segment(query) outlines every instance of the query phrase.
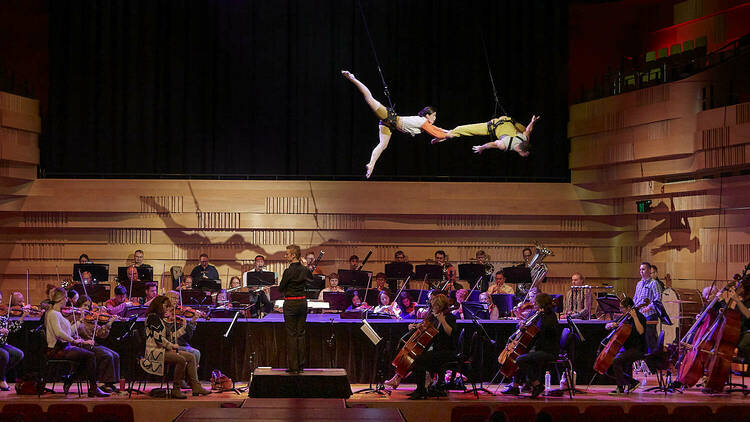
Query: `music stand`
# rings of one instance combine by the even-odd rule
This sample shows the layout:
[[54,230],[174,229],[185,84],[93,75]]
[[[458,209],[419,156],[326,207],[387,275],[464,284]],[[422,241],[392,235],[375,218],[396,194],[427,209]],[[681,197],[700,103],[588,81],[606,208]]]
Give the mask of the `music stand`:
[[[474,291],[470,291],[470,295],[469,296],[466,300],[466,302],[479,302],[479,296],[480,296],[482,292],[478,290],[472,290]],[[451,290],[449,293],[449,297],[455,299],[458,290]]]
[[321,275],[313,275],[312,279],[306,281],[306,290],[312,290],[319,291],[325,288],[325,276]]
[[148,309],[148,306],[134,306],[132,307],[127,307],[124,312],[124,317],[129,319],[130,318],[134,316],[135,316],[136,318],[145,317],[146,313]]
[[463,302],[462,305],[466,318],[464,319],[489,319],[489,304],[480,302]]
[[484,265],[471,263],[469,264],[458,264],[458,270],[461,280],[467,280],[474,281],[486,275],[486,273]]
[[[204,291],[200,290],[192,289],[187,290],[183,290],[181,293],[182,299],[182,303],[185,305],[200,305],[204,303],[207,296]],[[176,306],[180,304],[175,304]]]
[[328,302],[331,310],[342,311],[347,309],[351,301],[349,297],[346,292],[323,292],[323,301]]
[[513,309],[514,305],[514,301],[515,295],[511,294],[492,294],[491,297],[492,301],[497,307],[499,316],[505,316],[510,315]]
[[230,292],[230,303],[236,303],[245,305],[249,305],[250,303],[251,292],[240,292],[236,291],[234,292]]
[[610,320],[614,316],[612,315],[621,313],[620,304],[620,300],[615,296],[611,296],[607,296],[601,297],[596,298],[598,308],[602,313],[610,315]]
[[92,277],[92,283],[104,282],[108,282],[109,270],[109,264],[74,264],[73,273],[73,280],[81,282],[80,276],[83,272],[87,271],[91,273]]
[[[153,281],[153,267],[146,267],[142,266],[140,267],[136,267],[139,281]],[[123,283],[130,280],[127,274],[127,269],[130,267],[118,267],[118,282]]]
[[[147,282],[141,281],[134,281],[133,284],[131,297],[146,297],[145,288],[145,283]],[[119,283],[124,286],[129,293],[130,291],[130,280],[124,280]]]
[[662,302],[660,301],[653,301],[654,307],[657,313],[662,324],[671,326],[673,323],[666,310]]
[[419,280],[423,280],[426,278],[429,280],[442,280],[443,276],[443,267],[439,265],[433,264],[424,264],[415,266],[416,274],[414,279]]
[[345,270],[341,269],[338,270],[339,280],[339,284],[344,288],[368,288],[372,273],[367,271],[351,270]]
[[394,262],[385,265],[385,273],[387,278],[392,279],[405,279],[412,274],[413,268],[413,264],[406,262]]
[[506,279],[506,283],[522,284],[531,282],[531,273],[530,268],[524,267],[503,267],[503,273]]
[[559,314],[561,314],[564,306],[563,299],[562,295],[558,294],[549,294],[549,295],[553,301],[553,307],[554,313]]
[[84,296],[82,295],[88,294],[91,299],[93,303],[100,303],[105,302],[111,298],[111,286],[108,284],[87,284],[85,290],[83,284],[77,284],[73,286],[73,290],[79,293],[79,296]]
[[248,271],[243,274],[244,278],[244,286],[266,286],[275,285],[275,273],[268,271]]

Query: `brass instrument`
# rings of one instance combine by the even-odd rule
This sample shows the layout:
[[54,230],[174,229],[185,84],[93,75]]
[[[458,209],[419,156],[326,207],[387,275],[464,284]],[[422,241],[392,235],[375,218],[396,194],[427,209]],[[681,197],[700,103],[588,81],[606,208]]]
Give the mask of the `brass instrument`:
[[519,303],[518,307],[529,301],[530,292],[536,287],[537,283],[546,277],[548,270],[547,266],[542,261],[548,256],[554,256],[553,252],[540,244],[536,244],[535,248],[537,252],[531,259],[529,264],[531,276],[531,285],[529,288],[523,301]]

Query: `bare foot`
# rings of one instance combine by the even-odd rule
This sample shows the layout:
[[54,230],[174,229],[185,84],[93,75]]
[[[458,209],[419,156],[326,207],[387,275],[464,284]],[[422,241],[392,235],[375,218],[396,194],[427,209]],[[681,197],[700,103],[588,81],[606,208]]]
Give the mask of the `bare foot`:
[[434,138],[431,140],[431,144],[433,144],[433,145],[437,143],[439,143],[445,141],[445,139]]
[[345,78],[353,82],[354,81],[356,80],[356,77],[350,72],[346,70],[342,70],[341,73]]
[[367,164],[366,167],[366,178],[368,178],[369,179],[374,169],[374,165]]

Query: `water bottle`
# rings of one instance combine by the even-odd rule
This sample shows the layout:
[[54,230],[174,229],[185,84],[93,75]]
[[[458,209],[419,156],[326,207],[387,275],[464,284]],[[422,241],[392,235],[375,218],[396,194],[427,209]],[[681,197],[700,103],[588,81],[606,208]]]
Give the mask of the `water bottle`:
[[546,371],[545,376],[545,393],[549,393],[551,389],[551,376],[549,371]]
[[642,372],[641,387],[646,387],[647,383],[647,376],[648,372],[647,368],[643,367],[642,368]]

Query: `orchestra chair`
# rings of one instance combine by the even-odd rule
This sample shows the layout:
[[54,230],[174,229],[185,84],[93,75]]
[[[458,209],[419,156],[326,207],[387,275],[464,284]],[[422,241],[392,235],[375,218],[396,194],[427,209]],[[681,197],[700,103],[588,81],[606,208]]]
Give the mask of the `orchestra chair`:
[[488,420],[491,413],[489,406],[457,406],[452,408],[451,413],[451,422],[483,422]]
[[2,414],[7,417],[8,420],[16,419],[25,422],[41,422],[45,420],[43,410],[38,404],[32,403],[17,403],[15,404],[8,404],[2,407]]
[[56,403],[49,406],[46,413],[46,422],[85,422],[90,418],[88,417],[89,413],[87,408],[85,405],[78,403]]
[[661,331],[658,337],[657,345],[654,351],[644,356],[644,361],[651,372],[657,374],[657,385],[646,389],[644,391],[649,392],[651,391],[664,392],[665,396],[669,392],[674,392],[675,390],[669,387],[670,381],[663,375],[670,370],[670,363],[665,350],[664,349],[664,331]]
[[540,410],[547,413],[552,416],[552,422],[578,422],[582,420],[580,412],[577,406],[571,405],[554,405],[550,406],[545,406]]
[[587,407],[583,414],[584,416],[583,420],[592,421],[624,422],[626,421],[625,413],[622,407],[613,405],[593,405]]
[[650,422],[667,418],[668,414],[668,409],[663,405],[653,405],[639,404],[631,406],[627,414],[630,422]]
[[578,336],[575,331],[568,328],[563,328],[560,342],[560,353],[557,359],[549,362],[545,367],[552,367],[556,373],[559,383],[562,379],[561,374],[565,374],[567,382],[566,388],[558,390],[553,390],[549,395],[551,396],[562,395],[566,390],[571,400],[576,392],[573,375],[574,369],[572,363],[575,357],[575,349],[578,342]]
[[536,412],[533,406],[529,405],[502,405],[495,408],[496,411],[502,411],[507,417],[507,421],[518,422],[536,422]]
[[473,388],[467,392],[474,393],[476,399],[479,399],[479,391],[483,391],[491,395],[495,395],[483,387],[477,387],[476,384],[482,382],[481,377],[481,370],[482,366],[481,357],[482,349],[483,345],[478,333],[476,331],[472,336],[468,355],[462,353],[460,347],[455,361],[449,362],[441,365],[440,371],[443,375],[447,370],[451,370],[454,374],[457,372],[467,377]]
[[728,405],[717,408],[715,414],[716,420],[728,422],[745,422],[750,420],[750,406],[742,405]]
[[[750,393],[750,389],[747,388],[745,382],[745,377],[750,377],[750,364],[746,358],[737,355],[733,360],[728,383],[728,387],[730,387],[727,391],[728,393],[739,392],[746,396]],[[739,376],[742,382],[738,384],[732,382],[732,376]],[[734,369],[737,367],[741,369]]]
[[[41,344],[40,353],[40,387],[38,390],[38,399],[43,392],[48,392],[55,393],[55,385],[58,380],[67,378],[72,379],[73,383],[77,386],[78,393],[78,397],[82,398],[82,381],[81,376],[75,373],[79,363],[76,361],[64,359],[49,359],[47,356],[47,349],[46,332],[44,326],[40,326],[36,332],[36,339]],[[51,390],[46,390],[45,385],[51,381],[52,385]]]
[[160,377],[148,373],[143,370],[140,364],[141,359],[143,359],[143,356],[139,356],[136,363],[137,369],[137,375],[128,381],[128,398],[130,399],[133,392],[140,394],[147,394],[140,389],[146,390],[145,389],[150,379],[156,378],[160,378],[160,389],[165,389],[165,394],[164,398],[170,398],[171,396],[170,380],[172,380],[174,372],[174,365],[165,362],[163,375]]
[[674,408],[672,414],[675,420],[678,420],[684,422],[702,422],[713,421],[714,417],[712,409],[708,406],[702,405],[687,405],[685,406],[679,406]]
[[128,404],[99,404],[95,405],[92,411],[92,420],[106,420],[110,422],[134,422],[134,413],[132,407]]
[[457,365],[461,362],[463,362],[468,358],[465,352],[464,341],[465,329],[462,328],[459,334],[457,342],[457,352],[455,360],[442,364],[438,376],[441,383],[445,378],[445,374],[447,370],[451,370],[451,377],[449,382],[444,385],[445,390],[457,390],[466,391],[462,377],[456,377],[456,370],[454,370],[453,366]]

